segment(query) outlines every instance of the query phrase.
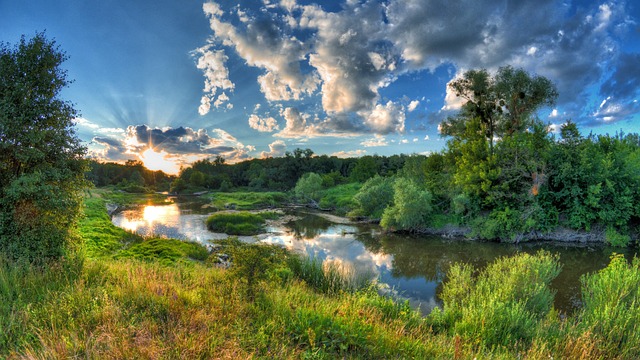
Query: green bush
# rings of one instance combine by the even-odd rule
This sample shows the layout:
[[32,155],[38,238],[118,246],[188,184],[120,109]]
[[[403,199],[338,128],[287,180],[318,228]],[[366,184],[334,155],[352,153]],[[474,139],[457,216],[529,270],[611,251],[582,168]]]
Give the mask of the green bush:
[[605,233],[605,239],[608,244],[615,247],[625,247],[629,246],[631,240],[629,235],[621,234],[613,227],[608,227]]
[[394,190],[393,186],[394,182],[394,178],[382,177],[377,175],[366,181],[358,193],[352,198],[355,205],[352,214],[356,216],[366,216],[375,219],[380,219],[385,209],[392,203],[394,195]]
[[70,82],[61,66],[68,56],[52,41],[48,40],[43,33],[38,33],[28,40],[23,36],[15,47],[0,41],[0,252],[11,258],[41,263],[59,259],[77,252],[81,242],[75,232],[82,206],[81,190],[89,184],[84,177],[87,162],[83,159],[86,150],[74,133],[74,119],[79,116],[72,104],[60,97],[61,92]]
[[490,347],[497,345],[508,346],[517,343],[528,343],[533,340],[540,325],[552,309],[554,294],[548,285],[560,272],[561,267],[557,255],[542,251],[534,255],[524,253],[511,257],[500,258],[488,266],[475,277],[476,270],[471,266],[462,264],[453,265],[447,275],[442,294],[443,310],[436,310],[429,317],[435,328],[470,339],[481,342]]
[[583,307],[578,316],[577,329],[580,333],[589,332],[593,333],[600,341],[599,348],[605,352],[603,358],[613,358],[636,359],[640,357],[640,259],[635,257],[630,265],[622,255],[614,254],[609,265],[604,269],[594,274],[585,275],[581,278]]
[[306,173],[298,180],[294,189],[294,192],[297,198],[303,201],[310,201],[308,200],[318,201],[320,197],[320,192],[323,187],[323,180],[321,176],[315,173]]
[[386,208],[383,213],[381,221],[381,226],[386,229],[390,229],[410,231],[414,231],[427,226],[430,219],[432,210],[431,203],[431,195],[428,191],[419,189],[417,185],[410,180],[403,178],[398,178],[394,184],[394,188],[393,205]]

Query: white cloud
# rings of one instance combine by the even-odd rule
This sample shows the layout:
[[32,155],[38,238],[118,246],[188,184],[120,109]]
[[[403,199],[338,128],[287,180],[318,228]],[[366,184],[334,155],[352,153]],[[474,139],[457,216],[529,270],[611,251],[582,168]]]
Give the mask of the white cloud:
[[72,120],[76,125],[92,129],[97,129],[101,127],[99,125],[92,122],[85,118],[80,117]]
[[278,126],[277,122],[273,117],[261,118],[254,114],[249,116],[249,126],[254,129],[260,132],[272,132],[278,130]]
[[453,90],[449,85],[454,81],[459,80],[462,76],[465,71],[461,70],[446,84],[446,93],[443,107],[440,109],[443,111],[456,111],[460,109],[468,101],[461,97],[457,96]]
[[260,153],[262,158],[275,157],[280,157],[284,155],[286,151],[287,146],[284,141],[280,140],[277,140],[270,144],[269,145],[269,151],[267,152],[264,151]]
[[550,114],[549,117],[550,118],[554,118],[558,117],[559,113],[558,115],[558,111],[557,109],[553,109]]
[[405,128],[405,116],[404,107],[396,104],[389,100],[386,105],[377,104],[371,111],[363,111],[361,113],[365,119],[365,123],[373,132],[380,134],[386,134],[395,132],[400,133],[404,132]]
[[408,113],[409,112],[412,112],[417,108],[420,103],[420,101],[418,100],[415,100],[411,101],[407,108]]
[[350,158],[363,156],[366,152],[366,150],[365,150],[357,149],[359,150],[345,151],[341,151],[332,153],[330,156],[335,156],[341,158]]
[[367,147],[377,147],[388,146],[388,143],[384,137],[380,135],[375,135],[374,137],[366,140],[360,143],[362,146]]
[[205,77],[204,94],[201,98],[201,103],[199,107],[199,111],[200,115],[206,115],[210,110],[212,100],[216,109],[225,102],[229,101],[229,97],[223,92],[215,99],[218,89],[233,90],[235,86],[229,79],[229,72],[226,66],[226,62],[228,59],[223,50],[212,50],[212,45],[210,44],[192,51],[192,55],[197,57],[197,68],[203,71]]

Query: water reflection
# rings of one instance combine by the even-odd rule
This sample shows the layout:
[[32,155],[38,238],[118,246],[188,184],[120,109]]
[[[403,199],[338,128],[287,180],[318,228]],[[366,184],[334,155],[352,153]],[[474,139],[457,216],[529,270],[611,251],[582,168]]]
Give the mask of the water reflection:
[[191,203],[183,203],[179,202],[168,205],[149,205],[138,208],[123,211],[113,216],[112,221],[115,225],[144,236],[155,236],[203,242],[210,240],[226,238],[225,234],[217,234],[210,232],[206,229],[205,222],[208,215],[202,211],[197,211],[198,207]]
[[[585,246],[545,243],[513,245],[454,240],[430,236],[414,236],[387,234],[380,231],[379,227],[365,224],[336,224],[312,213],[293,212],[299,219],[282,227],[269,228],[270,233],[261,237],[264,242],[282,245],[293,251],[352,269],[361,274],[369,274],[386,287],[388,292],[406,299],[426,313],[439,303],[438,297],[448,270],[453,263],[460,262],[468,263],[478,268],[482,268],[499,257],[513,255],[519,252],[534,253],[543,249],[559,254],[563,268],[561,273],[552,283],[553,289],[557,291],[555,305],[561,312],[570,312],[580,305],[580,276],[605,268],[614,249],[602,246]],[[166,237],[195,240],[205,243],[209,240],[224,238],[225,234],[215,234],[208,231],[204,224],[208,210],[200,203],[178,199],[174,205],[152,206],[125,211],[113,217],[113,221],[116,225],[143,235],[159,234]],[[618,250],[630,258],[636,250]],[[254,237],[246,237],[244,241],[255,241]]]

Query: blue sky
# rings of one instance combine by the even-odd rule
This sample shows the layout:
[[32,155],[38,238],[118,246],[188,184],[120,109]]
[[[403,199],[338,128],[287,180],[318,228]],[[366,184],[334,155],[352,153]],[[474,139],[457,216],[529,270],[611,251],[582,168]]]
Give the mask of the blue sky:
[[64,65],[74,82],[62,95],[74,103],[83,116],[76,121],[78,134],[95,157],[117,161],[162,159],[175,168],[195,160],[220,155],[231,161],[281,155],[296,148],[310,148],[318,154],[353,156],[372,154],[422,153],[440,150],[446,142],[438,135],[437,124],[460,107],[460,101],[447,92],[447,83],[468,69],[485,68],[492,71],[509,64],[552,79],[561,94],[555,107],[541,110],[537,116],[556,127],[571,118],[586,133],[639,132],[640,126],[640,4],[632,1],[488,1],[408,0],[320,2],[288,0],[238,1],[102,1],[0,0],[0,40],[12,43],[43,29],[71,57]]

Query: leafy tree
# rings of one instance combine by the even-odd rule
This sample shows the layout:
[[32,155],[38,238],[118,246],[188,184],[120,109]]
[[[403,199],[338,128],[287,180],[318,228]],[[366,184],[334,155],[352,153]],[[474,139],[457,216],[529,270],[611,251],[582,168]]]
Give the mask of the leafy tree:
[[318,201],[320,196],[320,192],[322,189],[322,183],[323,181],[321,176],[315,173],[305,173],[298,181],[294,189],[294,193],[298,199]]
[[16,46],[0,43],[0,250],[13,258],[20,258],[36,262],[43,262],[64,256],[78,243],[74,230],[82,202],[80,192],[86,184],[84,173],[86,164],[83,159],[85,149],[75,135],[72,120],[79,115],[70,102],[62,100],[59,95],[62,89],[70,83],[61,65],[67,58],[54,41],[47,39],[43,33],[38,33],[28,41],[24,36]]
[[353,200],[356,205],[352,214],[355,215],[367,216],[374,219],[380,219],[384,211],[393,200],[394,194],[394,179],[376,175],[376,176],[366,181],[358,193],[354,196]]
[[427,226],[432,212],[432,208],[431,204],[432,196],[428,191],[422,190],[414,183],[410,180],[403,178],[399,178],[395,180],[394,188],[393,205],[386,208],[382,216],[381,222],[381,226],[387,229],[392,229],[410,231],[415,231]]
[[450,117],[441,124],[442,134],[454,136],[465,131],[467,121],[475,118],[480,121],[482,134],[487,139],[491,155],[493,153],[494,143],[494,138],[512,134],[523,131],[530,125],[531,115],[541,107],[553,105],[558,95],[554,85],[546,77],[536,76],[530,76],[526,71],[506,66],[499,69],[495,76],[491,77],[487,70],[471,70],[466,72],[463,77],[454,81],[449,85],[456,95],[466,100],[459,114],[455,117]]
[[354,181],[359,182],[363,182],[374,176],[378,173],[379,169],[373,156],[364,156],[359,158],[357,162],[350,175],[350,178]]

